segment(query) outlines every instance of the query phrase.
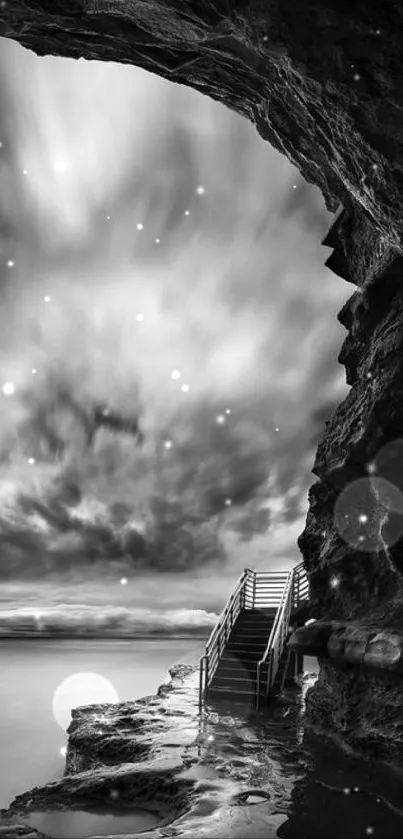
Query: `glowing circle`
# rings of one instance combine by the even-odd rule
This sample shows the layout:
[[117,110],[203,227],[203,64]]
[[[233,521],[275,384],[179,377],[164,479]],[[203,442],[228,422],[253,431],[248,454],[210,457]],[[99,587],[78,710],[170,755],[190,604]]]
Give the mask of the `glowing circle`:
[[9,382],[6,382],[3,386],[2,390],[5,395],[11,395],[15,392],[15,388],[13,383]]
[[334,523],[337,530],[345,542],[354,548],[366,551],[377,551],[383,547],[385,543],[390,545],[396,542],[403,534],[403,494],[399,488],[386,479],[371,475],[371,477],[359,479],[346,486],[337,499],[334,510]]
[[138,223],[136,226],[137,230],[141,231],[142,230],[143,230],[144,225],[142,223]]
[[51,300],[52,299],[48,296],[44,296],[44,301],[45,303],[49,303]]
[[174,380],[176,380],[180,378],[181,376],[181,374],[179,370],[173,370],[171,374],[171,378]]
[[122,577],[120,580],[121,585],[127,585],[128,581],[126,577]]
[[184,392],[188,392],[189,390],[189,386],[187,384],[183,384],[181,387],[181,390]]
[[80,672],[72,675],[63,680],[54,693],[53,702],[53,713],[56,721],[61,728],[65,731],[71,720],[71,710],[80,706],[104,703],[116,703],[120,700],[117,693],[111,682],[106,678],[96,673],[86,672]]
[[403,439],[396,439],[380,449],[373,460],[373,468],[372,473],[390,482],[403,491]]

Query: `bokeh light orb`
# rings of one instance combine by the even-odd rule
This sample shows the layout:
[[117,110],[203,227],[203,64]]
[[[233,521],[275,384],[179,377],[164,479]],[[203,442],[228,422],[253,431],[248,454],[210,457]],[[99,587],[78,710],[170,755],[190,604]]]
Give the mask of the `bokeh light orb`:
[[381,448],[373,460],[373,467],[372,474],[389,481],[403,491],[403,439],[400,438],[390,442]]
[[15,385],[11,382],[7,382],[3,385],[2,389],[4,394],[8,396],[14,394],[15,390]]
[[53,711],[54,717],[59,726],[65,731],[71,720],[71,713],[72,709],[82,706],[94,704],[107,703],[115,703],[119,702],[119,697],[112,683],[105,677],[96,673],[88,672],[79,672],[65,678],[57,688],[54,694],[53,701]]
[[[393,541],[397,541],[403,533],[403,494],[395,485],[376,474],[370,477],[359,479],[346,486],[337,499],[334,510],[334,524],[338,532],[345,542],[357,550],[375,552],[382,549],[385,543],[390,545]],[[389,534],[389,518],[392,514],[394,523],[393,535]]]

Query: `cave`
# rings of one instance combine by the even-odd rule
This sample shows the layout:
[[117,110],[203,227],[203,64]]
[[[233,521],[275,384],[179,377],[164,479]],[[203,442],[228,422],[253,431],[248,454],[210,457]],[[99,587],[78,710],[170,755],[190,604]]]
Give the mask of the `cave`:
[[296,165],[305,179],[320,188],[327,208],[337,216],[324,242],[326,267],[355,288],[338,316],[348,333],[339,356],[351,391],[326,426],[313,468],[317,480],[311,488],[306,526],[299,543],[310,584],[313,623],[297,630],[295,641],[300,650],[317,649],[321,675],[307,696],[307,718],[312,725],[369,756],[403,768],[403,587],[403,408],[401,367],[403,362],[403,78],[403,4],[391,0],[250,0],[60,0],[2,0],[0,7],[0,36],[16,40],[34,53],[132,64],[205,94],[251,120],[260,135]]

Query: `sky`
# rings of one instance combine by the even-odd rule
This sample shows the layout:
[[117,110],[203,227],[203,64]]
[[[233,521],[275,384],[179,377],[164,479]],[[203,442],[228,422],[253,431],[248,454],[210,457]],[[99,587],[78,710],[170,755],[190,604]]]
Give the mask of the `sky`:
[[2,39],[0,61],[0,633],[18,628],[26,631],[205,632],[214,622],[243,568],[289,568],[300,559],[296,539],[304,527],[314,451],[324,423],[348,390],[337,357],[345,333],[335,317],[351,290],[323,265],[330,251],[319,244],[333,220],[318,190],[304,182],[297,170],[258,136],[254,125],[198,93],[127,66],[35,56],[14,43]]

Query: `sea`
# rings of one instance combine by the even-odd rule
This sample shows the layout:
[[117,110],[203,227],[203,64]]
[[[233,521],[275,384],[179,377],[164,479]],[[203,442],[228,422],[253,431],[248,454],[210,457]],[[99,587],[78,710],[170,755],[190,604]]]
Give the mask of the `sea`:
[[[205,642],[196,638],[111,639],[15,638],[0,640],[0,808],[7,808],[15,796],[32,788],[62,777],[65,764],[66,732],[72,708],[95,702],[132,700],[154,694],[159,685],[169,680],[169,669],[177,663],[197,664]],[[376,839],[401,839],[403,835],[403,781],[392,773],[380,771],[376,765],[347,757],[339,750],[328,750],[321,738],[313,738],[302,748],[299,728],[291,720],[292,697],[262,729],[267,766],[264,770],[272,774],[272,782],[278,791],[284,788],[291,803],[286,812],[278,814],[279,826],[275,835],[283,839],[357,839],[372,836]],[[126,815],[98,815],[90,813],[44,814],[35,825],[57,839],[82,839],[86,836],[141,832],[156,826],[157,821],[151,813],[139,810]],[[311,685],[315,679],[316,659],[305,659],[306,681]],[[248,839],[254,839],[252,822],[247,831]],[[243,725],[234,718],[234,732]],[[294,779],[294,764],[299,766]]]

